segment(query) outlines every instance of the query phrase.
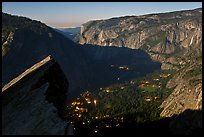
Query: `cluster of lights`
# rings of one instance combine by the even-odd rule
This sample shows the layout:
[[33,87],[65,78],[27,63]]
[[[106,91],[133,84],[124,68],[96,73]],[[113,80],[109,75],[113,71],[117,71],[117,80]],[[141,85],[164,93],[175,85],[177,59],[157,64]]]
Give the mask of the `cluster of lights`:
[[82,103],[80,102],[72,102],[72,105],[80,105]]
[[[112,124],[112,126],[109,122],[109,124],[105,124],[104,122],[103,127],[107,128],[111,128],[113,126],[114,128],[114,126],[118,127],[124,120],[124,118],[122,117],[115,117],[114,120],[115,118],[114,122],[116,119],[116,123]],[[88,104],[94,103],[93,104],[96,106],[98,103],[96,99],[91,99],[87,96],[83,96],[85,100],[85,105],[87,101]],[[88,110],[84,108],[79,108],[77,105],[83,104],[83,102],[76,101],[71,103],[73,104],[71,105],[76,105],[75,111],[76,109],[76,111],[81,110]],[[158,86],[153,84],[149,85],[149,83],[151,82],[147,81],[142,81],[141,85],[139,86],[148,85],[153,87]],[[156,100],[159,98],[156,96],[152,97],[150,96],[146,96],[145,99],[147,101],[151,101],[152,99]],[[99,89],[109,93],[110,92],[112,91],[108,88],[101,88]],[[125,66],[121,66],[117,67],[120,69],[124,69],[129,70],[129,68]],[[167,77],[171,75],[172,74],[162,74],[164,75],[160,75],[160,77]],[[99,132],[97,128],[99,127],[97,126],[96,125],[96,129],[93,129],[94,133],[98,133]],[[98,116],[94,116],[96,117],[92,117],[93,120],[96,119],[102,118]],[[88,123],[90,123],[90,121],[85,121],[81,123],[84,125]],[[82,114],[76,114],[78,118],[82,117]],[[159,81],[159,78],[154,78],[156,79],[152,79],[155,81]],[[110,117],[109,115],[105,115],[101,117],[107,118],[105,117]],[[124,89],[126,87],[122,86],[121,85],[120,89]],[[131,80],[130,83],[132,84],[136,83],[135,82]],[[111,66],[114,67],[114,65]],[[76,99],[79,100],[79,98]],[[73,123],[71,122],[70,122],[71,124]],[[101,126],[100,124],[99,128]],[[160,87],[159,85],[158,87]],[[119,78],[118,79],[119,81]]]
[[91,104],[91,101],[90,100],[86,98],[87,103],[90,104]]
[[120,66],[117,68],[125,70],[129,70],[130,69],[126,66]]
[[[152,97],[149,96],[145,97],[145,101],[149,102],[150,100],[151,102],[151,98]],[[157,100],[159,98],[156,96],[155,95],[154,100]]]
[[126,66],[122,66],[114,65],[109,65],[112,67],[118,67],[118,69],[128,70],[130,69]]
[[160,77],[166,78],[170,76],[172,74],[164,74],[160,75]]
[[109,117],[109,115],[105,115],[104,118]]

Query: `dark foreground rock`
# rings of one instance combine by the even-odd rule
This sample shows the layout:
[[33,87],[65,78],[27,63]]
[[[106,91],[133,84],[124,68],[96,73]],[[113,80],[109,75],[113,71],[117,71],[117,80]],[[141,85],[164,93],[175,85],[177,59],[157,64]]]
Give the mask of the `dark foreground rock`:
[[58,64],[53,58],[49,56],[27,70],[9,83],[3,87],[2,92],[2,131],[3,135],[45,135],[64,134],[67,123],[62,120],[62,110],[64,106],[66,100],[68,89],[68,82]]

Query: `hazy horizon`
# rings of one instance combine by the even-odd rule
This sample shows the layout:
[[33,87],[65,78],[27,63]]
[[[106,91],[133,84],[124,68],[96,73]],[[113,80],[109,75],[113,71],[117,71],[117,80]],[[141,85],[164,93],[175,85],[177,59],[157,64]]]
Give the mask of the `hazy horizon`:
[[83,24],[91,20],[96,20],[107,19],[115,17],[128,16],[135,16],[156,13],[162,13],[175,11],[188,10],[199,8],[202,8],[202,2],[2,2],[2,11],[9,14],[27,17],[36,20],[40,21],[54,28],[68,28],[79,27]]

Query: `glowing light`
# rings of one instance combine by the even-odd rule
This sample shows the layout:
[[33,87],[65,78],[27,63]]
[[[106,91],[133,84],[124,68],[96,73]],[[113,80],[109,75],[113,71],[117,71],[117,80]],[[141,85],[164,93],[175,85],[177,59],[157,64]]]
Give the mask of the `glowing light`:
[[72,105],[75,105],[79,102],[72,102]]
[[90,102],[92,101],[87,101],[88,104],[92,103]]
[[91,102],[89,98],[85,98],[85,99],[89,105]]
[[130,83],[133,84],[134,84],[134,80],[133,82],[132,79]]
[[77,105],[81,104],[79,103],[81,102],[77,102]]
[[110,128],[112,126],[110,125],[106,125],[106,128]]
[[94,104],[96,105],[97,101],[98,100],[94,100]]
[[157,79],[153,79],[156,81],[159,81],[158,77]]
[[119,69],[124,69],[124,67],[122,66],[120,66]]
[[151,99],[148,95],[145,99],[145,101],[149,102],[150,100],[151,102]]
[[108,93],[111,91],[108,89],[105,91]]
[[122,123],[124,118],[122,117],[121,117],[121,118]]
[[157,97],[156,95],[154,98],[155,100],[159,98]]
[[128,70],[130,69],[126,66],[119,66],[118,69]]
[[147,84],[150,82],[148,81],[144,82]]
[[124,89],[124,87],[121,87],[121,89]]
[[95,134],[96,133],[99,131],[95,130]]

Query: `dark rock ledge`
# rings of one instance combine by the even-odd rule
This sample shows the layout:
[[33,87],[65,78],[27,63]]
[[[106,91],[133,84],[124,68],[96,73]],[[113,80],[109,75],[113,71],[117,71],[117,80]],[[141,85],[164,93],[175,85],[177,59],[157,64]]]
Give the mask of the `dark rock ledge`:
[[2,134],[5,135],[57,135],[64,134],[67,124],[62,118],[63,110],[65,103],[68,91],[68,81],[66,78],[57,62],[50,56],[49,56],[44,59],[31,67],[10,82],[2,88]]

